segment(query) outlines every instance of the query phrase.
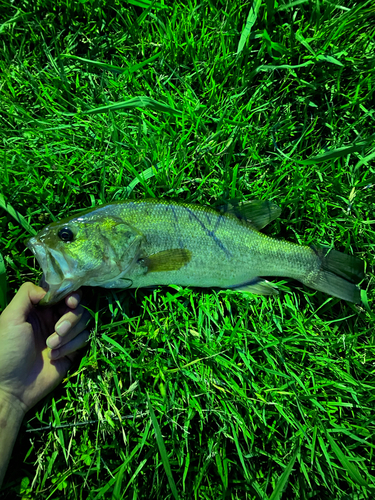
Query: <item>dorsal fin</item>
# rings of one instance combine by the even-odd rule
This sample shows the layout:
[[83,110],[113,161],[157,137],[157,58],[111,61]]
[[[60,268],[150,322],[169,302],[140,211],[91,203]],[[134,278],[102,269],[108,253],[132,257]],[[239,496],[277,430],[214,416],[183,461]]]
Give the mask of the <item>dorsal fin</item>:
[[242,220],[245,220],[252,225],[255,229],[259,230],[263,228],[268,224],[279,216],[282,210],[276,204],[269,200],[255,200],[240,202],[234,199],[229,201],[226,205],[219,208],[222,213],[229,213]]

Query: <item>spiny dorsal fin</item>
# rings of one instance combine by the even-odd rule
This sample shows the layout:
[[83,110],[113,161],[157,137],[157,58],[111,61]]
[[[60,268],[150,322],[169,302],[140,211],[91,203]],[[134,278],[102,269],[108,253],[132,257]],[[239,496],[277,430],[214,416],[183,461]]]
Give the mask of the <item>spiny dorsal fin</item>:
[[179,269],[191,261],[192,253],[190,250],[184,249],[170,249],[153,254],[143,259],[145,265],[148,269],[148,273],[153,272],[157,272],[174,271]]
[[245,220],[251,224],[255,229],[259,230],[263,228],[268,224],[279,216],[282,210],[276,204],[269,200],[254,200],[242,202],[238,202],[237,200],[230,200],[227,205],[223,206],[220,211],[223,213],[230,213],[240,219]]

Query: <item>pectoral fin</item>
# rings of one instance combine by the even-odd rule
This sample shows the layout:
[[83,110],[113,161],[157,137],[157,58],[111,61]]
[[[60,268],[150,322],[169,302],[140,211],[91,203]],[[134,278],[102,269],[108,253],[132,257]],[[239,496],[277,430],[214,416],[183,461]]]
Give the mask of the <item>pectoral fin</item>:
[[153,254],[143,259],[144,263],[148,270],[148,273],[153,272],[157,272],[174,271],[179,269],[185,265],[190,262],[192,255],[192,251],[185,249],[170,249]]

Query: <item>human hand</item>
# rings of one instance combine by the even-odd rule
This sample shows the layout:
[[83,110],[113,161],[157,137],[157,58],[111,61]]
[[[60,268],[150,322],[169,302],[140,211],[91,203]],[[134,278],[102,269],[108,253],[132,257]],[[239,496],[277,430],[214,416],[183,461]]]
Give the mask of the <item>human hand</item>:
[[13,299],[0,316],[0,400],[4,398],[12,400],[13,404],[19,405],[20,409],[24,413],[34,405],[59,384],[75,359],[80,354],[76,351],[86,344],[89,334],[85,327],[90,315],[79,303],[83,293],[79,290],[67,296],[65,300],[54,306],[39,308],[34,307],[46,293],[43,289],[27,281],[22,285]]

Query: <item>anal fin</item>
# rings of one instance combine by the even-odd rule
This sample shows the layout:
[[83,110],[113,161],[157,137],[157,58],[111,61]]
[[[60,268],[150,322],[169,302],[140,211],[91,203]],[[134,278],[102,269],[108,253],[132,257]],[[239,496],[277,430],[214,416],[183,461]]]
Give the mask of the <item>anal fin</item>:
[[230,287],[232,289],[236,291],[244,292],[248,292],[259,295],[278,295],[278,290],[269,281],[258,278],[249,282],[237,285]]

